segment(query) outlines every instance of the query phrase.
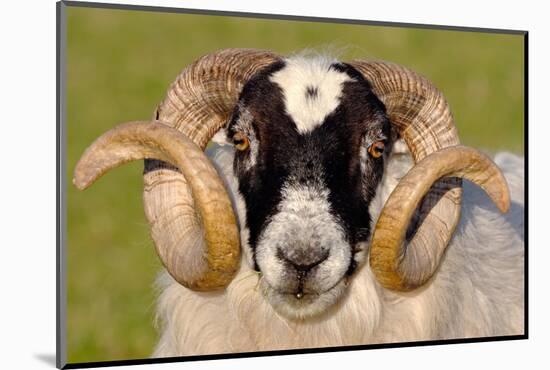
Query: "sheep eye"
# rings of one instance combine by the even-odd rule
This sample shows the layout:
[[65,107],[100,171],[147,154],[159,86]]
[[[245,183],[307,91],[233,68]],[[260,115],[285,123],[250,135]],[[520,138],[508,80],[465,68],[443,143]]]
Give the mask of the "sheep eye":
[[249,140],[247,136],[244,134],[239,132],[234,135],[232,139],[234,145],[237,150],[242,151],[246,150],[249,146]]
[[378,158],[382,156],[384,152],[385,144],[381,141],[377,141],[369,146],[368,151],[371,156],[375,158]]

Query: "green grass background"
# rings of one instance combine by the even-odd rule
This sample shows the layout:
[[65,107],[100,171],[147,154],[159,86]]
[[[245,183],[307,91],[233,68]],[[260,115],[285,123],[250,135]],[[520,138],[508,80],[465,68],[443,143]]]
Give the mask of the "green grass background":
[[182,68],[201,55],[221,48],[236,47],[263,48],[286,54],[306,48],[337,51],[342,59],[361,58],[385,59],[409,66],[432,80],[449,99],[463,143],[490,151],[507,150],[523,153],[524,73],[522,36],[358,25],[345,25],[297,21],[261,20],[233,17],[176,14],[68,7],[67,89],[68,289],[68,362],[106,361],[149,357],[157,338],[153,325],[155,292],[152,285],[160,266],[152,245],[142,207],[142,163],[132,163],[110,173],[85,192],[79,192],[71,185],[72,171],[81,153],[96,137],[121,122],[149,118],[171,82]]

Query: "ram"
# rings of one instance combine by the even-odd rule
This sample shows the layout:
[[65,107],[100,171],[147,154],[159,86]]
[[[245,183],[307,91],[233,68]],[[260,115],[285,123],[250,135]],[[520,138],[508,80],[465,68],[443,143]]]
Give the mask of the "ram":
[[[206,55],[182,71],[158,107],[152,120],[122,124],[97,139],[84,153],[75,170],[74,185],[83,190],[109,169],[132,160],[145,159],[144,182],[144,204],[156,250],[167,271],[159,279],[161,290],[157,310],[162,335],[153,356],[167,356],[507,335],[523,334],[523,159],[510,154],[498,154],[494,162],[478,151],[461,145],[447,102],[441,93],[426,79],[404,67],[381,61],[338,62],[325,57],[300,55],[284,58],[263,50],[228,49]],[[210,141],[215,141],[206,156],[204,151]]]

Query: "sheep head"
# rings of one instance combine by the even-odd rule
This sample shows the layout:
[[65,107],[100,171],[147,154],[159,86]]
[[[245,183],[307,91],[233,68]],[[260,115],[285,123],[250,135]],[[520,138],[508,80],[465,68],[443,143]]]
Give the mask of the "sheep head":
[[[461,177],[479,184],[503,212],[510,206],[507,185],[498,168],[482,153],[460,145],[449,108],[442,94],[426,79],[405,68],[386,62],[359,61],[344,63],[322,60],[308,61],[299,57],[284,59],[269,52],[243,49],[228,49],[204,56],[188,67],[180,74],[157,109],[153,120],[122,125],[103,135],[86,150],[75,170],[75,185],[83,190],[107,170],[129,161],[145,158],[144,189],[145,209],[157,251],[168,272],[181,284],[193,290],[211,290],[225,287],[231,282],[240,261],[239,232],[229,198],[219,177],[203,151],[211,138],[219,132],[235,145],[234,171],[246,209],[246,253],[252,266],[262,273],[262,293],[277,311],[290,318],[311,316],[324,311],[341,297],[354,271],[369,254],[370,266],[381,285],[393,290],[412,290],[426,283],[436,270],[460,217]],[[380,181],[394,137],[403,137],[416,164],[401,181],[387,201],[373,231],[368,208]]]

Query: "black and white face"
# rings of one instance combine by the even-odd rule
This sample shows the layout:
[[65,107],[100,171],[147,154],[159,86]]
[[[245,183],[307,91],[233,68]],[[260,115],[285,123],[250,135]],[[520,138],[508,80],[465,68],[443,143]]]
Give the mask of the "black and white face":
[[351,66],[319,59],[295,58],[276,63],[257,75],[245,85],[236,108],[227,128],[227,138],[235,144],[234,170],[246,208],[246,226],[249,232],[248,244],[255,269],[262,273],[261,288],[270,304],[281,314],[290,318],[306,318],[323,312],[335,303],[345,293],[348,280],[356,268],[364,259],[370,234],[369,206],[383,174],[385,160],[391,146],[391,128],[383,105],[372,92],[369,83]]

